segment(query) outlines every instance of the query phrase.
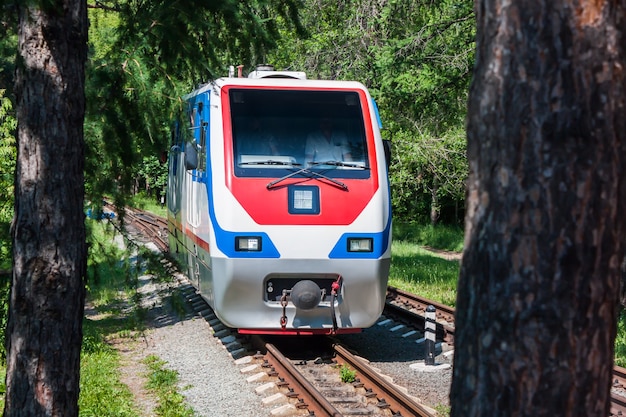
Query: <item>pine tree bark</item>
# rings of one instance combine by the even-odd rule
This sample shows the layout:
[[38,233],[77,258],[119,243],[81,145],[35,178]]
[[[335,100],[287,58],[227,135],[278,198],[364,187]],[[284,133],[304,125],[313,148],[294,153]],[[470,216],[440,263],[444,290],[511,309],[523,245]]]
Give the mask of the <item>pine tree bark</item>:
[[626,221],[626,128],[625,123],[626,1],[509,0],[478,0],[475,6],[477,21],[477,57],[468,110],[468,158],[470,166],[467,203],[465,251],[459,281],[456,316],[455,363],[451,394],[452,416],[609,416],[611,375]]
[[7,363],[5,417],[20,416],[78,416],[79,371],[85,291],[86,249],[83,206],[84,190],[83,177],[84,157],[83,124],[85,104],[84,95],[84,68],[87,51],[87,26],[86,3],[81,0],[54,0],[37,2],[18,1],[19,23],[18,34],[19,40],[16,79],[18,154],[15,185],[15,216],[13,224],[13,273],[7,332]]

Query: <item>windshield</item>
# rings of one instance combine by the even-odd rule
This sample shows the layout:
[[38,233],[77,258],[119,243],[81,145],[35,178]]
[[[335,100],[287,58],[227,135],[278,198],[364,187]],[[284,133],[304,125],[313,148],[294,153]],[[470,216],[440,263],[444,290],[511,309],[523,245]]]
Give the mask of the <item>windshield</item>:
[[308,175],[312,172],[318,172],[330,178],[366,178],[370,176],[362,107],[359,95],[356,91],[318,90],[278,90],[234,88],[230,90],[230,104],[234,150],[235,175],[242,177],[283,177],[287,175]]

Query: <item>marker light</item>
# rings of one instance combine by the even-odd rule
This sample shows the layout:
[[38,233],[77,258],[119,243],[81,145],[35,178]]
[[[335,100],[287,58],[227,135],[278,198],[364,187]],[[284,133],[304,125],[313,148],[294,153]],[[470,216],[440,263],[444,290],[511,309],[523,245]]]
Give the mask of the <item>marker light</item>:
[[262,240],[260,236],[237,236],[236,239],[236,245],[235,247],[236,251],[261,251],[262,247]]
[[373,252],[373,238],[348,238],[348,252]]

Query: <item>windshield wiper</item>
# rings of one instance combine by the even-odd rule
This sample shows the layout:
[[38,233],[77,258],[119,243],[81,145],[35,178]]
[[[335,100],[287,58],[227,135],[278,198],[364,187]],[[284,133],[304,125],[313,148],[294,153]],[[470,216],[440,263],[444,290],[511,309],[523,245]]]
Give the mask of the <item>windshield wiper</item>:
[[270,165],[291,166],[300,166],[301,164],[295,162],[291,162],[272,160],[261,160],[259,161],[250,161],[242,162],[238,165]]
[[340,161],[328,160],[330,161],[323,161],[309,162],[310,165],[318,166],[319,165],[326,165],[342,167],[357,168],[363,169],[365,170],[370,168],[368,167],[363,165],[352,163]]
[[324,179],[341,188],[346,191],[348,190],[347,185],[342,182],[332,178],[326,176],[320,173],[312,171],[306,168],[302,168],[297,171],[291,173],[267,184],[266,189],[271,189],[281,182],[296,175],[303,173],[308,174],[308,177],[311,178]]

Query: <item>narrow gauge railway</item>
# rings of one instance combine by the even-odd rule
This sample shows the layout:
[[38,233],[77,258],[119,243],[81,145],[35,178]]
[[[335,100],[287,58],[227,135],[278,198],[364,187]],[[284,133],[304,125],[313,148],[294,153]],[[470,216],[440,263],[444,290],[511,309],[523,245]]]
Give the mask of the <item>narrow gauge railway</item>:
[[[452,345],[454,341],[454,309],[441,304],[389,286],[387,294],[386,307],[398,315],[399,320],[423,329],[425,321],[424,313],[427,306],[432,305],[436,307],[438,321],[437,326],[437,339],[445,341]],[[165,253],[168,251],[167,244],[167,221],[161,217],[134,209],[127,209],[126,214],[128,222],[136,227],[157,245],[160,250]],[[626,416],[626,368],[615,366],[613,372],[613,389],[611,395],[611,416]],[[196,300],[196,307],[200,304],[204,308],[209,307],[203,302]],[[104,202],[108,210],[115,211],[110,203]],[[342,415],[340,414],[315,414],[316,416],[325,415]],[[414,414],[428,416],[431,414]]]

